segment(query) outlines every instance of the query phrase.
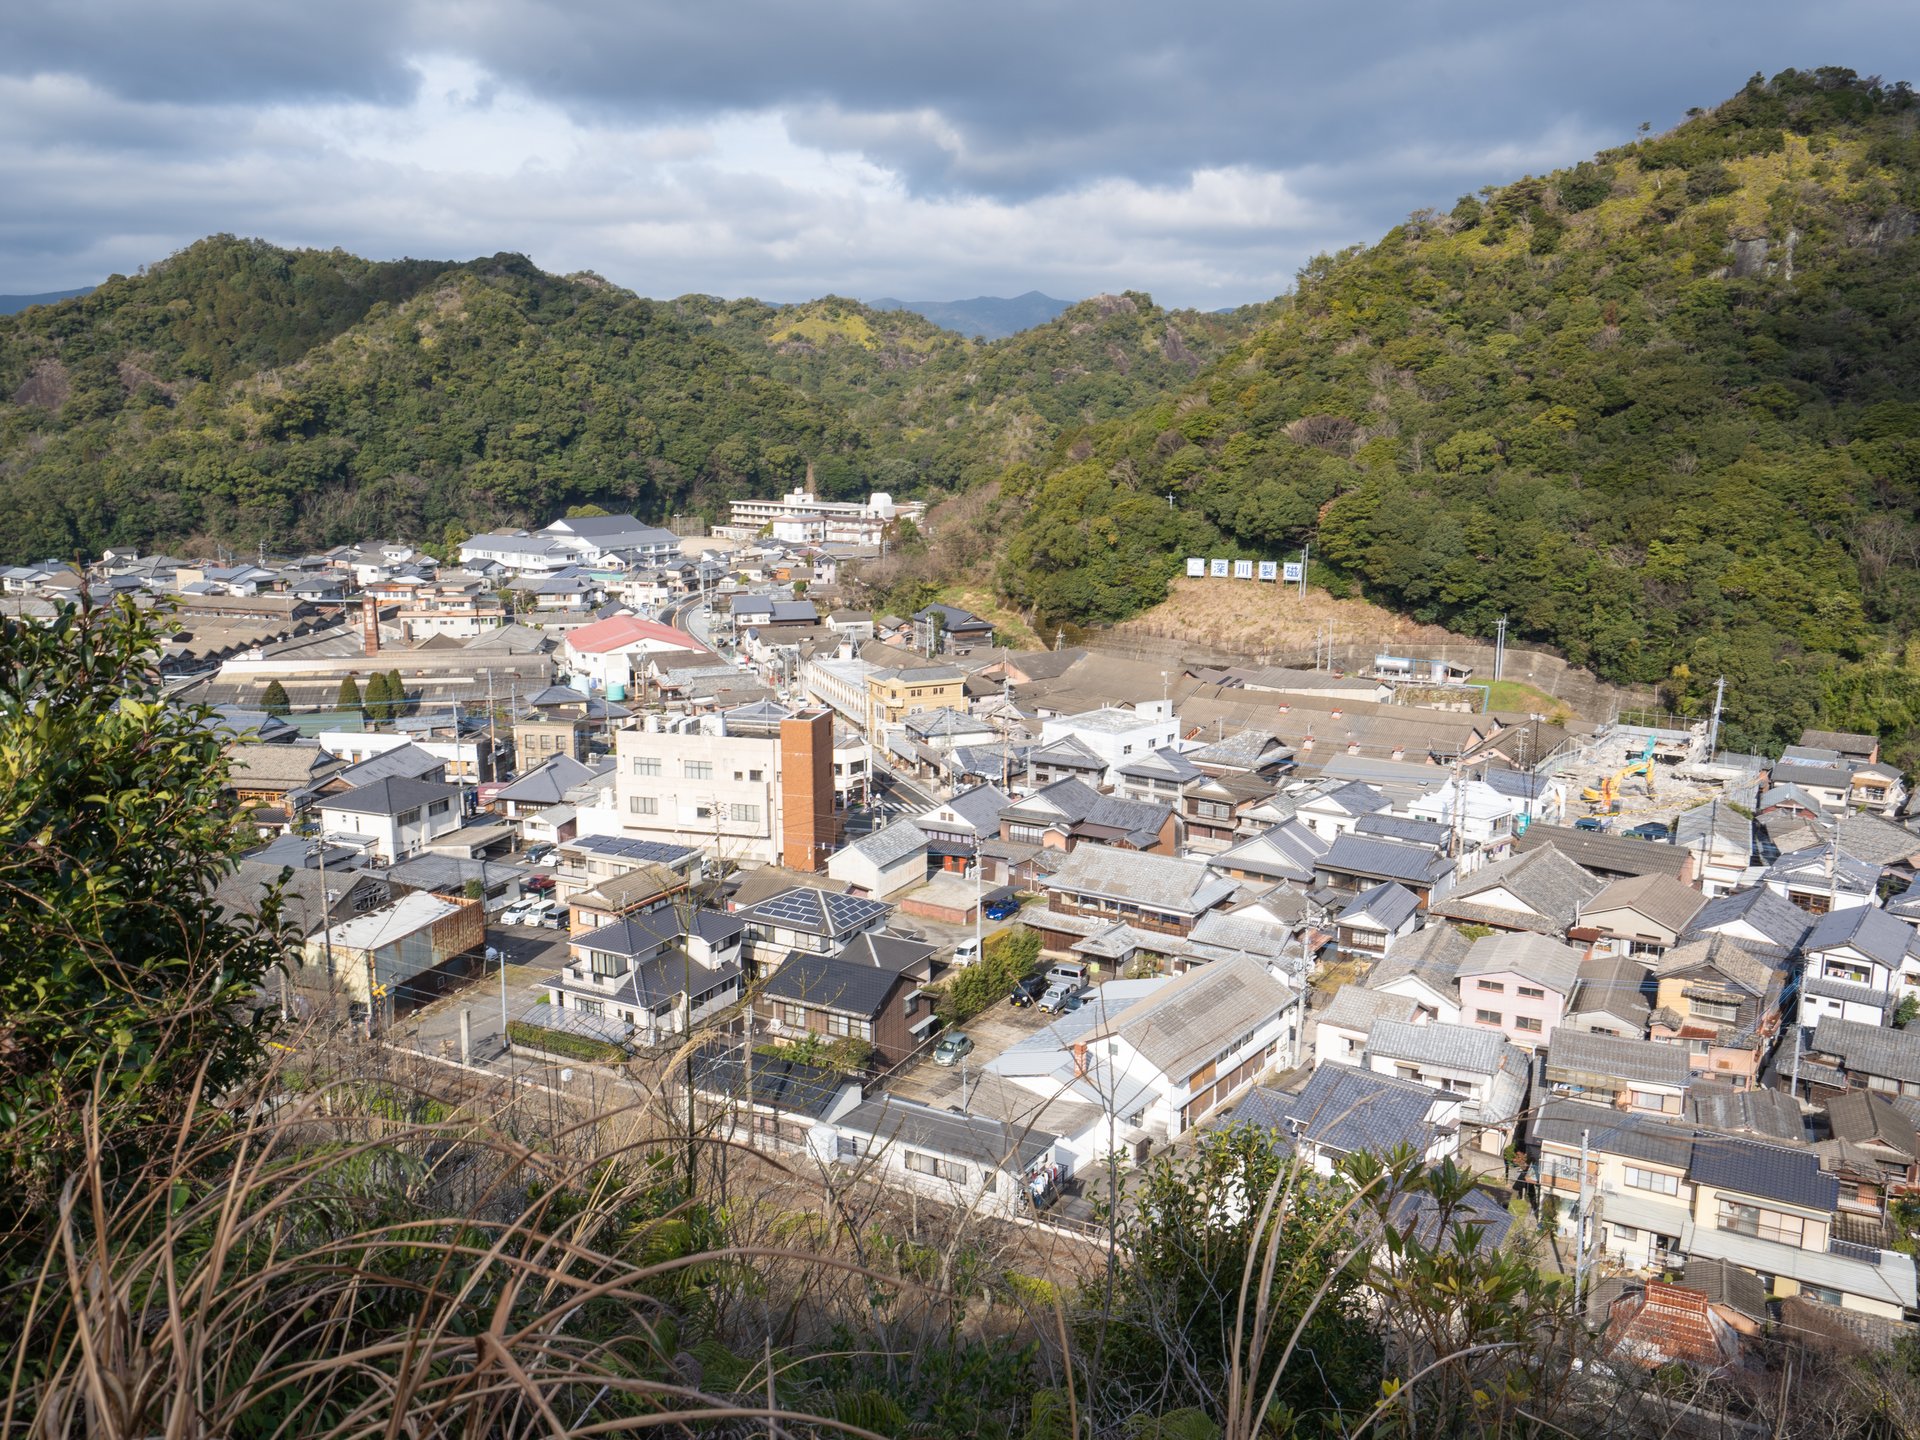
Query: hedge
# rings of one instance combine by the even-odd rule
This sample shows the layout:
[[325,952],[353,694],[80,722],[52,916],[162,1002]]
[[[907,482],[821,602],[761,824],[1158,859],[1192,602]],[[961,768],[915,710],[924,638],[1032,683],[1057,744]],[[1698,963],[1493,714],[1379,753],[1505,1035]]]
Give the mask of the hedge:
[[618,1063],[625,1058],[624,1050],[616,1045],[591,1039],[580,1035],[516,1020],[508,1023],[507,1032],[510,1043],[586,1062]]

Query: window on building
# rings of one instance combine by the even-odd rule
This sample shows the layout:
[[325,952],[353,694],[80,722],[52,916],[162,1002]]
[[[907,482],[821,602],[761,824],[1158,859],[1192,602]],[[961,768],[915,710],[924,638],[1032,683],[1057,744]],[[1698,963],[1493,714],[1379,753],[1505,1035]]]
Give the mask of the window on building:
[[1718,1022],[1732,1022],[1738,1018],[1738,1003],[1729,1001],[1693,999],[1689,1002],[1691,1013],[1696,1018]]
[[712,761],[700,761],[688,760],[683,763],[683,777],[692,780],[709,780],[713,778],[714,770]]
[[1630,1165],[1625,1167],[1625,1183],[1630,1187],[1671,1196],[1679,1194],[1680,1177]]
[[1680,1097],[1635,1089],[1631,1093],[1632,1104],[1636,1108],[1667,1113],[1680,1113]]
[[604,1017],[605,1011],[605,1005],[603,1001],[586,999],[577,999],[574,1008],[585,1016]]
[[1545,993],[1543,988],[1524,985],[1517,986],[1517,995],[1522,998],[1539,1000],[1544,998]]
[[658,798],[650,796],[630,796],[630,813],[638,815],[658,815]]
[[1717,1224],[1719,1229],[1796,1246],[1803,1242],[1804,1220],[1764,1208],[1723,1197],[1719,1201]]
[[1541,1033],[1543,1029],[1543,1022],[1540,1017],[1522,1016],[1516,1016],[1514,1022],[1515,1028],[1520,1031],[1532,1033]]
[[747,772],[748,780],[753,783],[759,783],[764,781],[764,771],[760,769],[751,769]]
[[1475,1013],[1477,1023],[1498,1026],[1502,1024],[1502,1015],[1498,1012],[1478,1008]]
[[783,1011],[783,1022],[788,1026],[798,1028],[804,1028],[806,1023],[806,1011],[804,1006],[796,1004],[787,1004],[782,1007]]
[[631,774],[640,777],[658,777],[663,773],[662,760],[656,756],[642,756],[633,758]]
[[860,1153],[860,1143],[857,1137],[842,1135],[836,1137],[836,1156],[839,1160],[846,1161],[858,1160]]
[[1482,992],[1504,993],[1505,986],[1503,982],[1480,979],[1476,983],[1476,988]]
[[903,1153],[903,1165],[909,1171],[947,1180],[960,1185],[966,1184],[968,1179],[967,1167],[957,1162],[910,1150]]
[[761,807],[757,805],[735,803],[728,806],[729,819],[738,823],[758,823],[761,817]]

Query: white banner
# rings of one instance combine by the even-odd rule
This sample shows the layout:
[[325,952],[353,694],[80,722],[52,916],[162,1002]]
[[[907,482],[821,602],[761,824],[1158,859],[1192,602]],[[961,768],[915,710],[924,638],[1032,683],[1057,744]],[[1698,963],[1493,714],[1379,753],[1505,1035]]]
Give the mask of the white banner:
[[1257,571],[1257,578],[1264,582],[1273,582],[1277,579],[1278,567],[1275,561],[1259,561]]
[[1188,578],[1204,578],[1206,573],[1206,560],[1202,558],[1190,557],[1186,561],[1186,574]]
[[1222,558],[1211,559],[1210,568],[1210,574],[1212,578],[1227,578],[1230,573],[1231,560]]
[[1247,560],[1235,560],[1233,568],[1233,577],[1237,579],[1248,579],[1253,578],[1254,570],[1254,562]]
[[1303,567],[1301,562],[1285,562],[1283,569],[1283,580],[1288,583],[1297,583],[1302,579]]

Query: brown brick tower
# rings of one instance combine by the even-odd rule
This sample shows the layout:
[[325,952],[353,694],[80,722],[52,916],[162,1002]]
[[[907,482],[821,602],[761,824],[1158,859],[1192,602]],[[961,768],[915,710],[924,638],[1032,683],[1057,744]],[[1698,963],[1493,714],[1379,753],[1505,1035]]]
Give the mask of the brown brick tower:
[[828,709],[802,712],[780,723],[781,764],[780,785],[782,864],[791,869],[808,872],[821,871],[841,840],[841,820],[835,810],[833,776],[833,745],[834,715]]

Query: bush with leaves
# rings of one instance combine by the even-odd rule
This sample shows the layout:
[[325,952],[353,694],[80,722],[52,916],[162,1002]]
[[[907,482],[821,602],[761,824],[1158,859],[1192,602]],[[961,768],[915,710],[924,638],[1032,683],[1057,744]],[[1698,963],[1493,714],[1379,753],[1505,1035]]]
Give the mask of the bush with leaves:
[[1014,983],[1028,973],[1040,953],[1039,935],[1017,924],[987,939],[983,946],[980,960],[955,974],[935,1006],[944,1025],[962,1024],[1006,996]]
[[[122,601],[111,608],[64,608],[48,626],[0,620],[0,950],[7,958],[0,970],[0,1211],[14,1226],[10,1239],[31,1245],[47,1206],[77,1164],[98,1165],[111,1181],[125,1162],[162,1143],[189,1117],[210,1118],[206,1104],[249,1073],[262,1056],[268,1020],[251,1008],[262,981],[284,952],[272,902],[258,919],[226,914],[210,897],[245,837],[227,788],[223,737],[206,710],[167,703],[151,663],[163,640],[162,623]],[[82,1122],[90,1096],[95,1096],[93,1157]]]
[[282,683],[277,679],[272,679],[262,692],[261,707],[266,714],[277,716],[285,716],[291,713],[290,698]]
[[351,675],[342,679],[338,688],[336,699],[336,709],[343,712],[359,712],[362,708],[363,702],[360,689],[355,679]]

